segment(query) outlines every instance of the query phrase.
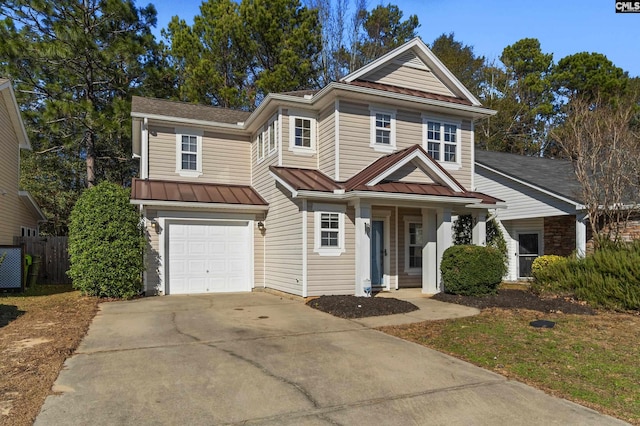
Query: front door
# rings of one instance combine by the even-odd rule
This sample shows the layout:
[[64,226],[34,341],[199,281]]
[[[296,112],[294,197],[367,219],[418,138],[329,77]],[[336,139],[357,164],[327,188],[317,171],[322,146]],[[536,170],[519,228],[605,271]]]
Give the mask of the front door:
[[385,262],[384,259],[385,253],[384,230],[384,221],[380,220],[372,220],[371,225],[371,283],[373,287],[380,287],[384,286],[384,276],[385,272],[384,267]]
[[539,248],[539,233],[520,233],[518,236],[518,274],[519,278],[531,277],[532,265],[533,261],[540,255]]

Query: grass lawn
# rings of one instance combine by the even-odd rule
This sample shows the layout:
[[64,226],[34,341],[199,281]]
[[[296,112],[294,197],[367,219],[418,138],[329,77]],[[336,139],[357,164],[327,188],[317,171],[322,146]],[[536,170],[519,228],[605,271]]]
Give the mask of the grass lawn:
[[60,370],[65,359],[73,353],[88,329],[90,323],[96,313],[98,300],[94,298],[83,297],[69,286],[35,286],[23,294],[0,294],[0,385],[0,425],[31,425],[36,417]]
[[[640,426],[640,315],[605,312],[600,312],[596,315],[544,314],[530,310],[489,308],[474,317],[381,328],[385,332],[461,358],[474,364],[536,387],[556,396],[562,397]],[[557,322],[553,329],[537,329],[530,326],[529,322],[537,319],[546,319]]]

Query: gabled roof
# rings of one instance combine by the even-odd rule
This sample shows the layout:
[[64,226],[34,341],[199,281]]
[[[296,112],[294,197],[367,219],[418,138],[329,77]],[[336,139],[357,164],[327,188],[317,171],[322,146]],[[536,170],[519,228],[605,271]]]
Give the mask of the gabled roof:
[[476,165],[486,169],[503,175],[515,181],[519,181],[539,190],[546,191],[580,205],[582,189],[575,175],[571,162],[565,160],[536,157],[532,157],[509,153],[488,151],[476,149],[475,154]]
[[189,120],[206,121],[214,123],[236,124],[240,122],[244,122],[251,114],[251,112],[213,106],[201,105],[161,99],[133,96],[132,101],[132,116],[146,116],[169,117],[183,118]]
[[10,81],[0,77],[0,101],[4,101],[6,105],[14,131],[18,139],[20,148],[31,150],[30,142],[20,115],[20,110]]
[[470,92],[464,86],[444,65],[431,51],[418,36],[403,45],[391,51],[361,68],[346,76],[341,81],[349,83],[359,80],[368,75],[384,67],[411,50],[417,57],[424,64],[448,87],[453,90],[456,95],[469,101],[472,106],[481,106],[479,100]]
[[347,189],[354,189],[363,185],[370,186],[380,183],[398,169],[411,161],[418,161],[423,165],[423,169],[428,170],[430,178],[439,184],[448,188],[455,192],[464,192],[464,187],[433,159],[418,143],[410,147],[385,156],[380,158],[346,181],[345,185]]
[[[416,200],[430,200],[451,201],[456,200],[460,203],[471,204],[496,205],[503,201],[481,193],[467,191],[436,162],[418,145],[414,146],[380,158],[345,182],[337,182],[318,170],[277,166],[271,166],[270,171],[273,177],[290,191],[294,197],[301,195],[329,196],[340,199],[359,197],[368,192],[367,197],[387,197],[392,196],[396,198],[409,197]],[[420,183],[389,181],[385,179],[401,167],[411,161],[420,161],[424,163],[426,168],[432,171],[435,183]]]
[[206,207],[216,207],[216,205],[239,206],[265,208],[269,205],[251,186],[204,183],[195,183],[178,181],[141,179],[134,178],[132,182],[131,203],[151,205],[156,204],[161,205],[170,203]]

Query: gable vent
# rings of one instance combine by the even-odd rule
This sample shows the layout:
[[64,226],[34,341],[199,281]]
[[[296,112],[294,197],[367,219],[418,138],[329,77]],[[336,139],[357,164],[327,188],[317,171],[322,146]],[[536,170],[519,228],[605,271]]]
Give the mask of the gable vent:
[[408,51],[401,55],[396,58],[394,62],[407,66],[424,70],[430,71],[428,67],[411,51]]

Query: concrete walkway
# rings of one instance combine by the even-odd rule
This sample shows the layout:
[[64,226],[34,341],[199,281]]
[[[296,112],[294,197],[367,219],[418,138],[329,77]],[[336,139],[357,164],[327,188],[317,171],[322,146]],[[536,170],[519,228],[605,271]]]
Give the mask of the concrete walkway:
[[[35,425],[177,425],[245,424],[276,425],[571,425],[615,425],[624,423],[565,400],[552,397],[532,388],[432,350],[373,330],[363,322],[340,319],[306,307],[300,302],[264,293],[155,297],[132,301],[104,303],[75,355],[68,359],[53,389],[60,394],[48,396]],[[455,309],[425,300],[423,310]]]

